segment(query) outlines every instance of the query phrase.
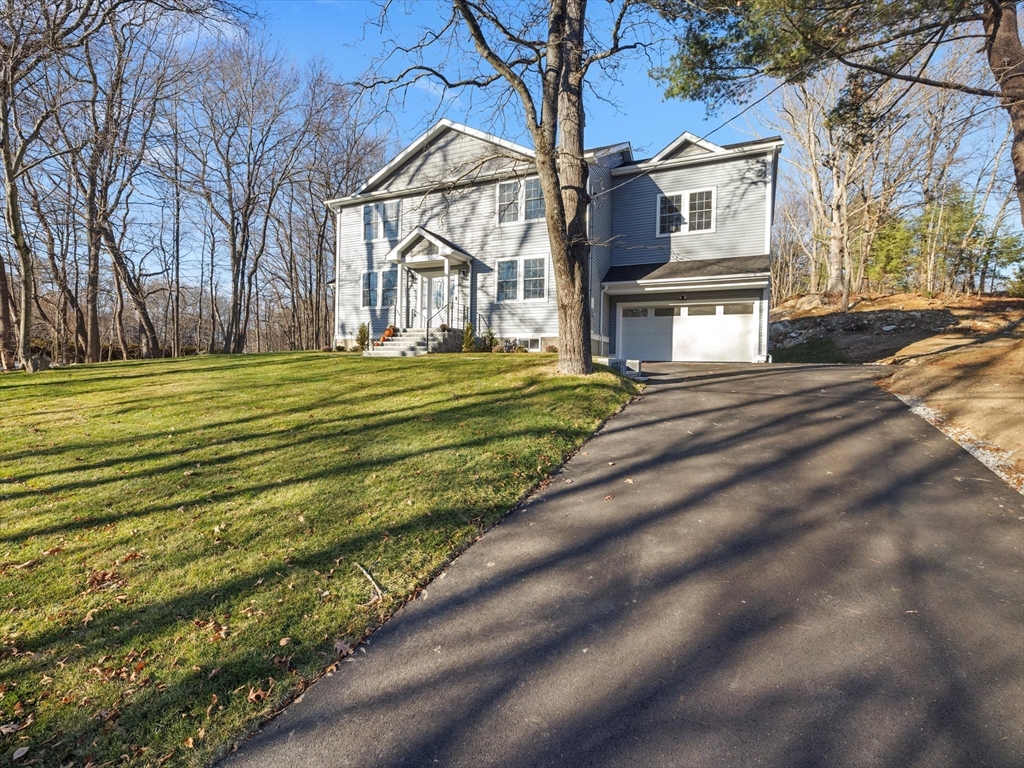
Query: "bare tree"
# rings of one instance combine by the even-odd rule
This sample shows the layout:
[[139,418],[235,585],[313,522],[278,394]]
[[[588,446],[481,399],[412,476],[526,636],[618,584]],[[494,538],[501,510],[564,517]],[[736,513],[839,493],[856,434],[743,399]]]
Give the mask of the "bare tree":
[[[370,84],[391,89],[427,79],[447,90],[473,89],[491,93],[496,109],[501,113],[514,103],[533,144],[535,165],[545,201],[546,221],[554,271],[559,324],[559,371],[585,375],[592,372],[589,273],[590,247],[586,227],[588,167],[584,159],[585,93],[592,68],[613,65],[618,54],[650,45],[651,4],[634,0],[614,0],[599,7],[601,12],[590,18],[587,0],[534,0],[518,3],[489,0],[452,0],[451,10],[416,42],[395,45],[396,54],[413,60],[395,76],[374,79]],[[462,43],[469,40],[471,51]]]
[[229,254],[230,300],[224,329],[223,352],[244,352],[255,282],[259,263],[267,248],[271,211],[282,189],[295,173],[308,135],[299,107],[300,78],[262,34],[251,33],[208,51],[210,66],[204,71],[191,102],[184,105],[187,137],[183,142],[183,153],[189,158],[182,175],[184,183],[204,200],[212,216],[220,226]]

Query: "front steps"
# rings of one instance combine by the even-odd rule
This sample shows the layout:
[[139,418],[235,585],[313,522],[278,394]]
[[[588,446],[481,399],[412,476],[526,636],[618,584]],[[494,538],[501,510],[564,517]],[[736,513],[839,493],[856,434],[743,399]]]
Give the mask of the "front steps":
[[409,357],[422,355],[428,353],[427,334],[424,329],[400,329],[395,335],[387,339],[378,346],[372,346],[363,352],[363,356],[374,357]]

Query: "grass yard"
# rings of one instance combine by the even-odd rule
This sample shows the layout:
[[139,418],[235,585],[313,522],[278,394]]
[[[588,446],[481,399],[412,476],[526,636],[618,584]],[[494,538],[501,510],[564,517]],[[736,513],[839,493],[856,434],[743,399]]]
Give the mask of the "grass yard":
[[[631,385],[606,372],[585,379],[555,375],[552,355],[452,355],[378,361],[340,354],[294,353],[121,363],[0,377],[0,760],[17,765],[202,765],[210,762],[330,665],[378,625],[583,442],[599,423],[632,397]],[[387,592],[379,601],[361,567]]]

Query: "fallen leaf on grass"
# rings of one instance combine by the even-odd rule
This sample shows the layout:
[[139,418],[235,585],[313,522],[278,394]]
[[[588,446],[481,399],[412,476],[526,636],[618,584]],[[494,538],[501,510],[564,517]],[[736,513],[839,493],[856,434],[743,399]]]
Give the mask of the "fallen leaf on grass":
[[12,761],[17,761],[23,757],[29,752],[29,748],[25,747],[21,747],[14,751],[12,758]]
[[14,566],[16,570],[21,570],[30,568],[38,563],[38,559],[30,559],[24,563]]
[[34,715],[29,715],[25,721],[21,723],[13,722],[1,725],[0,726],[0,735],[8,735],[13,734],[28,727],[34,720]]
[[267,692],[260,689],[258,690],[251,687],[250,686],[247,698],[250,703],[258,703],[267,697]]
[[339,640],[334,644],[334,648],[336,652],[339,656],[344,657],[352,654],[353,650],[348,644],[343,641]]
[[[208,675],[208,680],[209,680],[216,676],[221,671],[222,667],[215,667]],[[216,696],[214,696],[214,699],[216,699]]]
[[284,637],[279,640],[279,645],[281,646],[285,646],[289,644],[292,638],[288,637]]
[[93,620],[95,615],[101,608],[93,608],[88,611],[83,621],[83,625],[87,626],[89,622]]
[[212,700],[209,706],[206,711],[206,716],[208,720],[211,716],[214,708],[217,704],[218,698],[216,694],[212,694]]
[[184,745],[189,749],[194,749],[194,742],[192,737],[188,737],[184,742]]

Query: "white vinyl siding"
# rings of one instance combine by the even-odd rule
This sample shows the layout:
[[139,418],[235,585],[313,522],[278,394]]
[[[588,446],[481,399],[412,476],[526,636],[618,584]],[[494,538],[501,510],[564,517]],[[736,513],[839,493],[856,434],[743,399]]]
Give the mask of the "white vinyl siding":
[[[766,192],[771,182],[771,165],[762,157],[749,156],[727,160],[711,160],[707,163],[614,177],[615,184],[611,193],[611,264],[615,266],[644,263],[662,263],[674,260],[707,259],[764,255],[770,209]],[[712,229],[658,236],[658,196],[680,194],[688,190],[694,192],[713,190]],[[682,209],[688,216],[688,205]]]

